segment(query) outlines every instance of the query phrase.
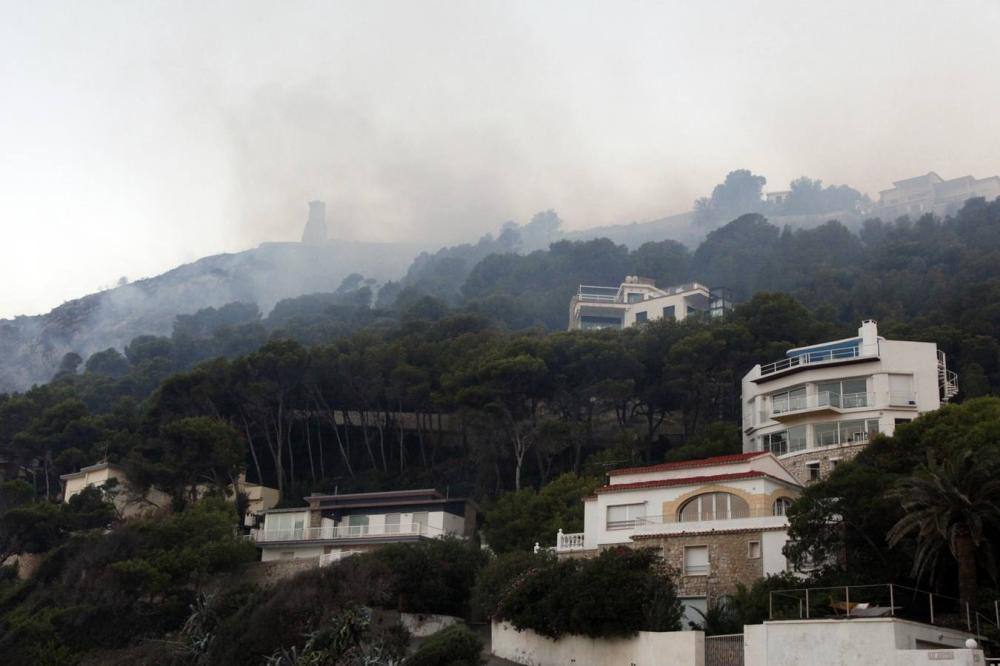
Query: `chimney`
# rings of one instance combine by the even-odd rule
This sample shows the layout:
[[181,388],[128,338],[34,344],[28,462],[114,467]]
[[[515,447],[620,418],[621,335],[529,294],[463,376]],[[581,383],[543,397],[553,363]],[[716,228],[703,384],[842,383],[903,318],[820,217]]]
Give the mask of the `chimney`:
[[858,336],[862,339],[861,343],[864,349],[871,349],[877,344],[878,338],[877,320],[868,319],[863,321],[858,331]]
[[325,217],[325,202],[319,200],[309,201],[309,216],[305,226],[302,238],[302,243],[307,244],[321,244],[327,241],[327,229]]

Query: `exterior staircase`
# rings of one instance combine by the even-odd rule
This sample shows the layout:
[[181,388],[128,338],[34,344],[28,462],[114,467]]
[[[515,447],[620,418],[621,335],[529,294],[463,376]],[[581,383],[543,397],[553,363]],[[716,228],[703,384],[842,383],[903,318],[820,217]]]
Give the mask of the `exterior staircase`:
[[947,365],[946,356],[943,351],[937,350],[938,362],[938,380],[940,393],[942,402],[947,402],[951,399],[956,396],[959,391],[957,380],[958,376],[954,371],[948,370]]

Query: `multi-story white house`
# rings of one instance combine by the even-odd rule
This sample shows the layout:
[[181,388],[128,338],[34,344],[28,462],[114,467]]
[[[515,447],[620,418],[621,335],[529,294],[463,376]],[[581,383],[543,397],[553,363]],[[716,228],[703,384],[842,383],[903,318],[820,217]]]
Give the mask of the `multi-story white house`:
[[724,289],[714,290],[696,282],[663,288],[657,287],[652,279],[628,275],[618,287],[580,285],[570,303],[569,330],[581,330],[611,328],[623,329],[644,322],[665,318],[679,321],[696,314],[720,315],[731,306]]
[[929,172],[928,174],[893,182],[894,187],[880,192],[878,207],[875,212],[885,217],[931,213],[943,214],[959,208],[968,198],[983,197],[990,200],[1000,197],[1000,177],[996,176],[979,179],[969,175],[944,181],[937,173]]
[[261,560],[316,558],[319,564],[327,564],[347,556],[389,543],[409,542],[446,536],[469,537],[474,533],[479,509],[470,499],[449,498],[432,489],[332,495],[311,495],[305,498],[309,506],[298,508],[272,509],[264,512],[264,525],[250,534],[261,552]]
[[911,421],[918,415],[938,408],[957,393],[957,376],[947,369],[946,356],[934,343],[888,340],[878,335],[876,321],[863,321],[855,337],[788,350],[784,359],[753,367],[742,379],[743,429],[743,448],[745,452],[770,451],[803,483],[823,478],[839,461],[854,457],[876,432],[891,435],[898,424]]
[[704,459],[614,470],[609,473],[609,482],[584,501],[584,533],[557,535],[556,552],[562,556],[585,556],[616,545],[660,548],[666,563],[675,569],[678,591],[688,609],[688,620],[701,621],[692,609],[706,610],[714,598],[735,593],[737,583],[749,585],[762,576],[789,570],[782,550],[788,539],[786,510],[801,493],[800,484],[770,452],[753,452]]

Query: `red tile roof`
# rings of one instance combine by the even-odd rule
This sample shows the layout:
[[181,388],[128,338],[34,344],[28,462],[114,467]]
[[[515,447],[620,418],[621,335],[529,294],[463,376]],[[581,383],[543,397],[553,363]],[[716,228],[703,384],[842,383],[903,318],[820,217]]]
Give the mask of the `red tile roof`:
[[746,452],[748,453],[733,454],[702,459],[677,462],[671,462],[648,466],[617,469],[608,472],[609,476],[665,471],[681,469],[720,465],[742,462],[770,454],[766,452]]

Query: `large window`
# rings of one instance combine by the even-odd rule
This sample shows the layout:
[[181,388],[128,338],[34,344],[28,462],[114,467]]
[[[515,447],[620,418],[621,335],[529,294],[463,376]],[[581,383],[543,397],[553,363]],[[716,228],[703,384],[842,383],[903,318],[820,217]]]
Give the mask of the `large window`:
[[385,514],[384,520],[385,522],[385,532],[388,534],[396,534],[400,532],[401,515],[398,513]]
[[663,318],[666,319],[672,320],[676,319],[675,306],[667,306],[663,308]]
[[792,501],[789,497],[779,497],[773,504],[773,515],[778,516],[782,516],[787,515],[787,510],[791,507]]
[[631,304],[640,302],[644,300],[644,294],[635,292],[631,292],[626,294],[627,303]]
[[794,452],[804,450],[807,445],[807,426],[803,425],[799,426],[795,426],[786,430],[768,434],[761,436],[761,443],[760,450],[764,451],[768,451],[776,455],[783,455],[790,452]]
[[351,515],[348,517],[349,535],[363,535],[368,533],[369,519],[369,515]]
[[843,421],[820,423],[814,425],[814,437],[816,446],[828,446],[842,444],[850,444],[866,442],[879,431],[878,419],[859,419]]
[[636,504],[615,505],[607,507],[607,520],[606,525],[608,530],[617,529],[629,529],[634,527],[636,523],[646,517],[646,508],[644,503],[638,503]]
[[636,312],[635,319],[636,323],[642,323],[648,321],[648,314],[646,311]]
[[772,413],[777,414],[806,408],[806,389],[803,385],[783,392],[772,394]]
[[682,522],[720,520],[749,517],[749,506],[745,500],[733,494],[721,492],[700,494],[686,502],[681,508],[678,514],[678,520]]
[[836,381],[817,383],[818,402],[819,406],[830,405],[843,408],[854,408],[868,406],[866,378],[853,378]]

